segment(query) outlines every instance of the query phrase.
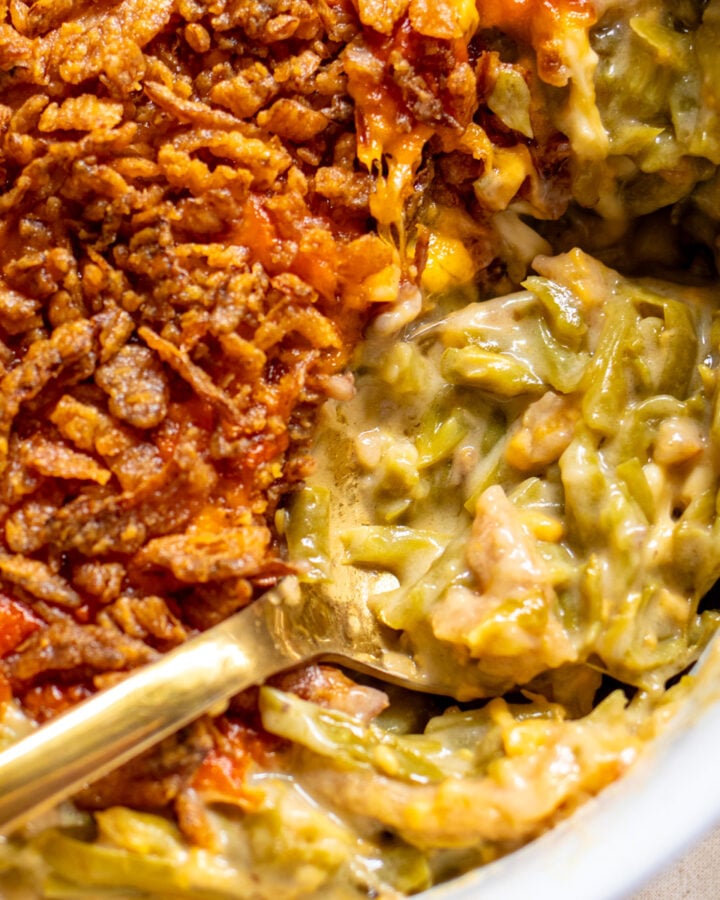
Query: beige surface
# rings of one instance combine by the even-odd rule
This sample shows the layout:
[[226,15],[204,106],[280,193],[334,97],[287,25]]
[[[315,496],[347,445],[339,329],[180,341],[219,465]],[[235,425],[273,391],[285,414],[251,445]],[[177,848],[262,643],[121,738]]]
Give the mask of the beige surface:
[[631,900],[720,900],[720,826],[705,839],[666,871],[660,874],[643,889],[632,896]]

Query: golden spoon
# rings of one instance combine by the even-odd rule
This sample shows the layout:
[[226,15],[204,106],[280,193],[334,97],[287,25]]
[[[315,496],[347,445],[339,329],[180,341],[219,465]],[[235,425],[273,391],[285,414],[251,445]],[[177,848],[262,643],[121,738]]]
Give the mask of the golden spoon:
[[[417,690],[452,696],[454,686],[429,679],[405,653],[400,652],[392,635],[381,628],[366,603],[371,588],[368,575],[355,567],[335,565],[327,584],[302,584],[292,575],[242,611],[163,656],[160,660],[132,672],[121,682],[91,697],[0,753],[0,834],[7,834],[208,711],[219,710],[233,695],[282,671],[316,660],[329,660]],[[331,428],[322,433],[316,452],[322,470],[333,483],[332,559],[340,559],[339,522],[356,524],[361,518],[357,476],[349,464],[349,442]]]

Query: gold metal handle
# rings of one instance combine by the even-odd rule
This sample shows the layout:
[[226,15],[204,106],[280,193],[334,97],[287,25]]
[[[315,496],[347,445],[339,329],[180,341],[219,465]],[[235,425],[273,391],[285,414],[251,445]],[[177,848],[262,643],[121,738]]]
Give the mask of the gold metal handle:
[[297,656],[277,642],[267,626],[273,621],[266,611],[278,600],[271,591],[252,606],[163,656],[160,660],[133,672],[125,680],[99,693],[51,721],[0,754],[0,833],[6,834],[128,760],[248,686],[298,662]]

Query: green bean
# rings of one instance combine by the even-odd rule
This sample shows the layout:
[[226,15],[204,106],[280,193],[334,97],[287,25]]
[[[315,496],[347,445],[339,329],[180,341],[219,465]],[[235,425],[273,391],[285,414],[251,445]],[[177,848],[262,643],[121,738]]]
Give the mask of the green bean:
[[697,363],[698,339],[691,311],[686,304],[670,300],[664,300],[663,305],[665,328],[661,339],[665,352],[661,378],[655,392],[662,394],[670,394],[681,399],[686,398]]
[[490,352],[476,345],[469,345],[462,348],[446,348],[441,359],[441,373],[446,380],[454,384],[469,385],[505,398],[513,397],[523,394],[540,392],[543,387],[543,382],[528,364],[508,354]]
[[574,352],[556,340],[546,322],[541,318],[536,323],[535,335],[539,346],[537,355],[540,372],[546,382],[560,393],[571,393],[577,390],[582,380],[585,371],[590,360],[590,356],[585,352]]
[[469,479],[469,495],[465,503],[465,508],[470,514],[474,514],[478,499],[483,492],[492,484],[504,484],[512,472],[505,460],[505,451],[513,432],[506,432],[491,448],[480,460]]
[[286,528],[286,536],[289,556],[292,561],[304,563],[305,567],[300,576],[302,580],[310,582],[324,581],[328,576],[330,562],[329,551],[329,523],[330,493],[326,488],[305,486],[295,494],[291,503]]
[[457,776],[472,774],[473,768],[473,755],[451,752],[443,741],[431,735],[397,735],[371,725],[364,725],[351,715],[332,709],[326,709],[292,694],[264,685],[260,690],[259,707],[264,727],[272,733],[293,741],[322,756],[326,756],[350,769],[373,769],[399,779],[420,783],[439,781],[451,774]]
[[402,578],[410,575],[419,568],[424,572],[436,557],[440,555],[447,538],[444,534],[395,525],[396,526],[359,526],[345,530],[341,536],[346,553],[346,562],[364,565],[371,565],[390,570]]
[[560,340],[577,350],[588,329],[583,316],[579,300],[569,289],[548,279],[536,276],[531,276],[523,282],[523,286],[532,292],[539,300],[549,320],[553,334]]
[[458,443],[467,435],[469,428],[467,416],[462,409],[452,408],[450,404],[454,396],[454,392],[443,391],[436,397],[427,413],[423,416],[415,442],[418,453],[418,468],[427,468],[451,456]]
[[524,77],[517,69],[505,65],[499,71],[492,89],[486,100],[488,106],[503,122],[507,127],[519,132],[529,138],[534,138],[530,115],[531,94]]
[[626,367],[631,345],[635,332],[638,317],[632,305],[624,302],[610,303],[595,354],[585,373],[586,392],[582,404],[582,412],[586,422],[595,430],[603,434],[612,435],[616,433],[628,404],[629,394]]
[[648,522],[654,521],[656,512],[655,501],[640,461],[637,457],[632,457],[619,464],[616,471],[628,489],[630,495],[638,505]]

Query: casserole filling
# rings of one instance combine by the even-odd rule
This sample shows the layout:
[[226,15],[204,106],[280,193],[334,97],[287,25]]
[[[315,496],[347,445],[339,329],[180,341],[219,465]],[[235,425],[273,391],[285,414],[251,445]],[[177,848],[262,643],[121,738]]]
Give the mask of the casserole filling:
[[361,684],[333,667],[312,667],[237,698],[225,716],[205,719],[98,783],[0,849],[9,882],[26,879],[41,896],[386,896],[415,892],[515,848],[622,774],[669,715],[680,687],[667,688],[695,661],[717,626],[717,613],[701,600],[717,578],[717,363],[716,282],[719,3],[441,2],[164,0],[37,2],[0,4],[0,163],[0,679],[6,742],[245,605],[286,572],[322,579],[329,499],[308,454],[322,401],[321,425],[353,443],[368,498],[368,523],[342,533],[347,562],[377,572],[376,613],[426,669],[453,673],[460,706]]

